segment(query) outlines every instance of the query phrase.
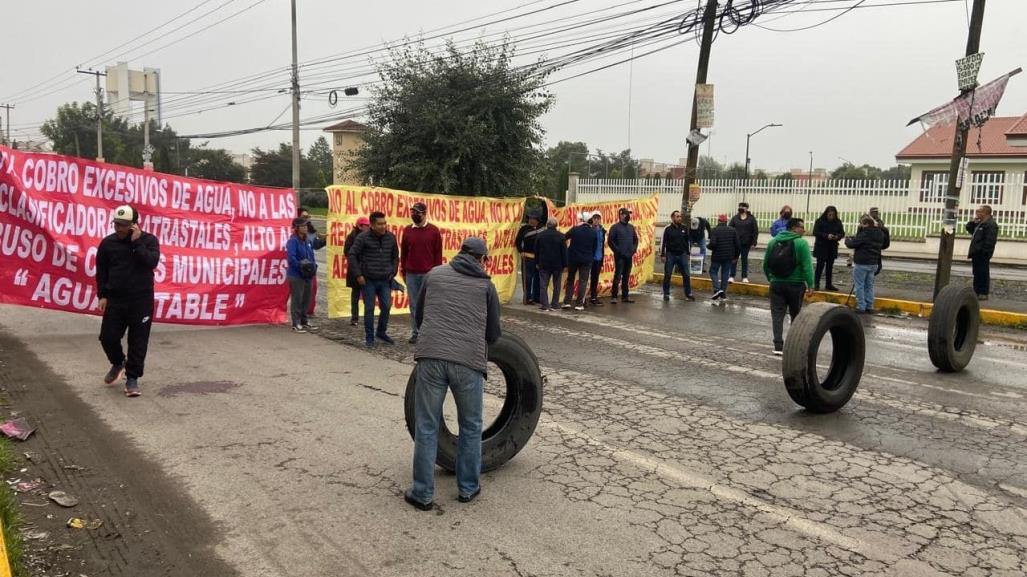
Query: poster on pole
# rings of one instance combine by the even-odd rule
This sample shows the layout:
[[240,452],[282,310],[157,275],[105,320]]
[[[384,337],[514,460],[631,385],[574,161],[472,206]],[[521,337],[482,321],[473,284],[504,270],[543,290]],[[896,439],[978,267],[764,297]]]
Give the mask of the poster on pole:
[[291,235],[291,221],[296,209],[293,191],[189,178],[67,156],[24,152],[0,146],[0,303],[99,315],[95,260],[99,243],[113,232],[111,213],[120,205],[131,205],[139,215],[139,228],[157,238],[162,256],[155,270],[154,321],[199,325],[225,325],[284,322],[287,296],[285,244]]
[[714,121],[714,85],[710,84],[697,84],[695,91],[695,101],[697,120],[697,128],[712,128]]

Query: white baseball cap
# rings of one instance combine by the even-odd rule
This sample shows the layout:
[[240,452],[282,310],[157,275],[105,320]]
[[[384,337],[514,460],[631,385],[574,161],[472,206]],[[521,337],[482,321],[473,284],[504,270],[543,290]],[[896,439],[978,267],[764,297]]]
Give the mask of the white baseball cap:
[[137,215],[134,209],[128,205],[123,205],[118,207],[113,211],[112,218],[113,221],[121,221],[133,223],[136,222]]

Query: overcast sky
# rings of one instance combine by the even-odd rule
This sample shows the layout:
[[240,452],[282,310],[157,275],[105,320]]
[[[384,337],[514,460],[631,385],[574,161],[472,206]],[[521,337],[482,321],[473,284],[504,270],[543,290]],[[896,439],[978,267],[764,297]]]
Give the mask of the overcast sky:
[[[752,138],[752,167],[769,170],[808,169],[810,150],[816,167],[834,168],[845,158],[857,164],[894,165],[894,154],[922,131],[907,121],[957,95],[954,60],[964,55],[968,5],[959,1],[856,9],[827,24],[804,31],[776,32],[751,26],[716,37],[708,80],[716,86],[716,120],[711,139],[701,150],[725,162],[744,160],[746,134],[774,121],[785,126],[769,129]],[[289,120],[289,95],[274,92],[288,87],[290,52],[289,0],[124,0],[24,2],[4,1],[6,56],[0,70],[0,103],[13,102],[12,120],[16,139],[30,134],[64,102],[93,100],[93,78],[73,73],[76,65],[99,67],[127,59],[133,68],[161,68],[166,122],[182,135],[256,127]],[[630,146],[636,157],[674,163],[683,155],[699,46],[687,42],[633,62],[554,85],[555,105],[544,120],[548,145],[563,140],[584,141],[594,150],[617,151]],[[568,0],[464,0],[345,2],[337,0],[298,0],[299,60],[303,62],[356,50],[489,15],[464,27],[555,5]],[[1027,0],[992,0],[987,6],[980,49],[986,54],[979,77],[982,83],[1026,63]],[[303,118],[320,116],[362,105],[369,89],[331,109],[324,91],[374,79],[369,76],[350,81],[342,77],[367,67],[368,55],[301,70],[301,85],[323,92],[304,96]],[[599,16],[662,4],[668,0],[579,0],[544,12],[456,35],[458,40],[508,30],[514,38],[552,26],[563,18],[618,5]],[[820,0],[762,16],[755,23],[774,28],[793,29],[813,25],[839,13],[822,9],[853,5],[859,0]],[[290,140],[289,131],[271,131],[210,141],[237,153]],[[1027,113],[1027,74],[1012,78],[998,114],[1015,117]],[[222,90],[262,90],[248,93],[184,94],[248,76],[256,78],[250,85],[226,85]],[[595,60],[550,76],[553,81],[621,59]],[[658,15],[695,9],[697,0],[683,0],[645,14]],[[645,15],[605,23],[609,33],[628,29]],[[330,122],[326,121],[302,133],[305,150]],[[193,11],[151,35],[129,41],[198,5]],[[867,6],[920,0],[865,0]],[[263,101],[227,106],[231,103],[258,97]],[[188,21],[216,9],[194,24]],[[50,82],[19,95],[44,80]],[[191,33],[191,37],[162,49]]]

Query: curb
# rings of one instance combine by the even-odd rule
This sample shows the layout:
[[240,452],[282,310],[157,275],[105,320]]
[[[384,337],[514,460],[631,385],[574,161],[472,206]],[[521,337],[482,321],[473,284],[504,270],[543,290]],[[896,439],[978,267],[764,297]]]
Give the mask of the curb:
[[[981,308],[980,315],[981,324],[1022,329],[1027,328],[1027,314]],[[933,307],[933,303],[884,298],[875,298],[875,307],[880,310],[897,310],[914,316],[928,318]],[[769,285],[750,283],[731,283],[729,293],[766,297],[769,293]],[[854,297],[849,297],[847,293],[817,292],[809,300],[813,302],[829,302],[845,305],[847,300],[851,302]],[[712,281],[707,277],[691,276],[691,283],[693,288],[712,290]],[[663,273],[654,273],[651,283],[662,283]],[[680,275],[674,275],[671,280],[672,284],[679,286],[683,284]]]

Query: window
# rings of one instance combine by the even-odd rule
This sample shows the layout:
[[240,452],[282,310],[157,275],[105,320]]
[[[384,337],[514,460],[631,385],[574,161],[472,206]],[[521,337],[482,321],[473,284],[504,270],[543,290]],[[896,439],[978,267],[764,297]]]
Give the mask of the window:
[[948,173],[940,171],[926,171],[922,173],[921,184],[920,201],[927,203],[943,203],[944,201],[948,183]]
[[994,205],[999,205],[1002,201],[1002,194],[1005,178],[1005,173],[1001,171],[972,171],[970,202],[973,205],[979,205],[983,204]]

